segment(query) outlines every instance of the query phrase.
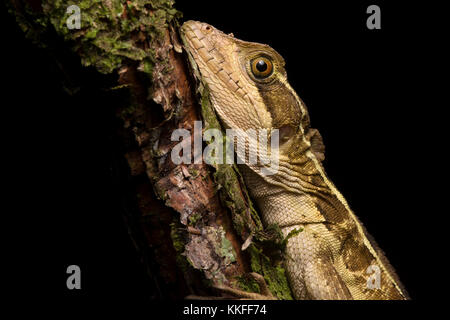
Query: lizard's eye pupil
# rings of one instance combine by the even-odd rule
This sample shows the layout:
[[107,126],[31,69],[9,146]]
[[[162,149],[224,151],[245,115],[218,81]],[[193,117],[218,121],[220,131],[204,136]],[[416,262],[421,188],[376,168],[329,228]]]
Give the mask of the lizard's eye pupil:
[[266,71],[268,67],[265,61],[264,60],[260,60],[256,63],[256,67],[259,72],[262,72]]
[[271,61],[266,57],[261,56],[256,58],[251,61],[251,70],[253,74],[256,78],[266,78],[272,74],[273,69],[273,65]]

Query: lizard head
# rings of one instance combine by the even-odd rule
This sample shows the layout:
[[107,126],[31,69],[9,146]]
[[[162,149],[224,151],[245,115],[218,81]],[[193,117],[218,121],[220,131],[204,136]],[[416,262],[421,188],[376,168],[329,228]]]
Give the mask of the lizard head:
[[226,128],[247,130],[252,129],[265,129],[269,130],[278,129],[279,139],[279,149],[276,154],[280,161],[292,163],[299,160],[299,153],[310,147],[309,118],[306,107],[287,81],[284,58],[270,46],[263,44],[243,41],[235,38],[232,34],[228,35],[208,24],[195,21],[186,21],[181,28],[181,36],[192,65],[199,71],[201,80],[209,89],[210,97],[213,107]]
[[242,41],[224,33],[208,24],[195,21],[186,21],[181,28],[182,38],[186,49],[195,62],[201,74],[202,80],[209,88],[212,102],[215,109],[224,124],[227,128],[254,129],[280,129],[280,143],[298,133],[301,126],[305,128],[310,124],[306,108],[295,92],[288,83],[282,56],[269,46],[264,44]]

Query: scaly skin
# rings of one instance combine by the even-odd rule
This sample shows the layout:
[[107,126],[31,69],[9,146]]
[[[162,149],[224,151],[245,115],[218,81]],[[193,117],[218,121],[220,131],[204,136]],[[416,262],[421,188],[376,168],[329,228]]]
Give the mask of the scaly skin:
[[[286,237],[294,229],[304,229],[288,240],[285,264],[290,284],[296,299],[409,299],[407,294],[387,260],[352,211],[344,198],[327,177],[321,164],[324,149],[319,132],[310,128],[308,112],[304,104],[287,82],[283,58],[274,50],[266,45],[242,41],[224,33],[205,23],[188,21],[181,28],[183,42],[195,68],[199,70],[202,82],[209,87],[212,105],[225,127],[235,129],[280,129],[279,168],[274,175],[262,175],[261,164],[243,164],[239,166],[251,195],[261,211],[264,224],[278,224]],[[257,77],[251,63],[262,57],[268,60],[274,70],[267,75]],[[375,275],[379,275],[379,288],[369,286]]]

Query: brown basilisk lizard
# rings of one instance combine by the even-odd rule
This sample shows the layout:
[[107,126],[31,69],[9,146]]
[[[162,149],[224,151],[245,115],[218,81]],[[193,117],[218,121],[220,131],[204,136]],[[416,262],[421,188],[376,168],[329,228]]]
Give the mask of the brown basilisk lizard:
[[243,41],[227,35],[208,24],[189,20],[180,28],[185,48],[199,71],[202,83],[209,88],[212,105],[225,127],[233,129],[279,129],[278,171],[268,176],[261,173],[261,164],[241,164],[239,168],[252,197],[260,208],[265,224],[278,224],[286,237],[294,229],[303,229],[287,241],[285,265],[289,281],[296,299],[409,299],[406,292],[388,261],[352,211],[344,198],[328,178],[321,163],[324,150],[321,137],[317,130],[311,129],[308,113],[305,105],[288,83],[283,58],[273,49],[267,45]]

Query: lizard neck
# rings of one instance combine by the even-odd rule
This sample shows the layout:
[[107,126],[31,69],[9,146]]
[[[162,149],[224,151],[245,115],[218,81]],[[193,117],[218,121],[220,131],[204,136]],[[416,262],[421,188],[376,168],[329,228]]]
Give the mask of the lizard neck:
[[348,217],[347,208],[333,191],[327,184],[322,172],[317,169],[312,159],[300,159],[297,164],[293,165],[281,160],[276,174],[268,176],[261,176],[249,167],[243,164],[240,168],[251,195],[260,209],[264,220],[268,224],[277,224],[281,227],[289,226],[308,223],[324,223],[329,222],[338,223],[342,222],[344,217]]

